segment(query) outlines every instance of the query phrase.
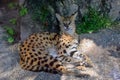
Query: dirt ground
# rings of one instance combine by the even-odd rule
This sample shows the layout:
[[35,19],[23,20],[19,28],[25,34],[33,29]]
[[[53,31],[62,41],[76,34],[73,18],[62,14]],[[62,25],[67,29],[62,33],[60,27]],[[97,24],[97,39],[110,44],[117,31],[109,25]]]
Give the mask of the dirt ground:
[[[117,26],[113,26],[113,28],[109,29],[100,30],[100,31],[96,33],[86,34],[81,34],[80,37],[80,51],[85,54],[86,54],[90,57],[94,64],[94,67],[92,71],[86,71],[92,76],[89,78],[82,78],[73,76],[61,75],[61,76],[57,74],[53,74],[42,72],[33,72],[22,70],[19,65],[19,56],[17,51],[14,51],[12,52],[6,49],[10,46],[5,40],[4,37],[7,36],[6,32],[2,27],[2,25],[7,23],[4,23],[1,25],[0,26],[0,80],[120,80],[120,25]],[[25,19],[23,20],[25,24],[21,25],[23,26],[23,30],[22,34],[23,38],[24,38],[30,34],[31,32],[29,29],[28,31],[29,25],[34,26],[28,22],[30,21]],[[0,17],[3,21],[4,20],[3,22],[5,22],[6,19],[7,21],[7,18],[3,18],[2,16],[4,15],[1,13],[0,14],[1,15]],[[1,23],[2,21],[0,21]]]

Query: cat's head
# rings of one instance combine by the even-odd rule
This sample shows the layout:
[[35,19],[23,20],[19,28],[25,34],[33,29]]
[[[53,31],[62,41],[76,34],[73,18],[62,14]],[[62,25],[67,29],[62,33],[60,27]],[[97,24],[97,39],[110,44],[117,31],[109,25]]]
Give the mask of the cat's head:
[[77,11],[76,13],[70,16],[64,17],[56,13],[56,16],[59,22],[60,29],[62,33],[64,33],[71,34],[71,35],[75,33],[76,26],[75,25],[75,20],[77,15]]

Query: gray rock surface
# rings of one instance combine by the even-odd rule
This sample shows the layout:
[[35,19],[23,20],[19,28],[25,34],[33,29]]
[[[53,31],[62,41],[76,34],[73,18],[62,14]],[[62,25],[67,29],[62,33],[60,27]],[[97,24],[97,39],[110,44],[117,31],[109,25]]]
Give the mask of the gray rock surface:
[[[120,78],[120,43],[120,32],[117,30],[113,30],[109,29],[103,30],[97,33],[88,34],[84,34],[80,35],[81,40],[80,47],[81,52],[82,52],[88,55],[92,60],[95,66],[94,67],[94,71],[99,75],[96,77],[92,77],[88,79],[89,78],[83,78],[71,76],[61,75],[63,76],[51,74],[50,73],[38,72],[33,72],[22,70],[19,65],[19,57],[18,52],[14,52],[6,51],[6,47],[10,47],[9,46],[5,40],[4,41],[3,36],[6,36],[6,34],[4,30],[3,30],[0,25],[0,80],[81,80],[79,79],[84,80],[119,80]],[[91,73],[87,72],[90,74],[94,76],[96,74],[89,72]]]
[[[2,20],[3,24],[1,25],[0,23],[0,80],[120,80],[120,26],[119,24],[117,28],[115,25],[115,29],[108,29],[102,30],[96,33],[86,34],[81,34],[80,37],[81,40],[80,45],[80,51],[85,54],[86,54],[90,57],[94,64],[93,72],[88,70],[87,73],[91,74],[92,77],[88,78],[82,78],[73,76],[61,75],[60,77],[60,75],[41,72],[34,72],[26,71],[21,69],[19,63],[19,55],[17,51],[12,52],[6,49],[11,46],[11,45],[6,42],[5,40],[5,36],[8,36],[3,28],[3,25],[11,25],[7,23],[9,22],[9,20],[15,13],[10,14],[5,17],[3,17],[4,13],[0,12],[0,22],[2,18]],[[32,22],[29,17],[24,17],[22,21],[21,29],[22,33],[21,36],[23,41],[28,35],[29,35],[33,33],[34,32],[40,32],[40,26],[37,25]],[[114,5],[113,11],[112,11],[113,13],[115,9],[116,11],[115,5],[117,8],[117,13],[113,14],[115,20],[116,18],[118,14],[117,14],[119,10],[119,5],[120,4],[116,5],[114,4],[119,3],[119,0],[113,0],[118,2],[111,4]],[[97,74],[97,78],[93,76]],[[95,0],[98,1],[100,0]],[[75,9],[75,4],[74,7]]]
[[[57,22],[55,17],[55,13],[58,13],[64,16],[69,16],[75,13],[76,12],[78,12],[78,16],[77,17],[76,22],[80,23],[83,20],[81,20],[84,15],[86,15],[86,14],[89,10],[88,11],[89,7],[93,7],[92,8],[96,10],[94,11],[99,11],[101,15],[107,16],[105,15],[109,16],[109,18],[113,21],[120,21],[120,0],[60,0],[54,1],[40,0],[42,1],[38,0],[35,3],[34,0],[29,0],[33,2],[28,2],[29,4],[28,7],[31,7],[30,10],[33,15],[35,15],[34,11],[35,12],[37,11],[36,9],[37,8],[39,9],[39,7],[44,6],[46,8],[48,8],[48,14],[49,14],[46,21],[43,22],[42,20],[40,20],[41,19],[37,17],[38,22],[42,23],[42,22],[44,23],[43,24],[47,22],[48,23],[48,27],[53,27],[49,29],[51,30],[52,28],[53,30],[57,28],[55,27]],[[42,13],[43,9],[40,10],[40,11],[38,10],[39,11],[38,14],[42,16],[41,14],[47,14],[43,12]],[[39,6],[36,6],[36,8],[35,7],[35,5],[38,5],[37,2],[38,4],[39,2]],[[34,6],[29,6],[30,5],[34,5]]]
[[109,14],[112,20],[114,21],[115,20],[120,21],[120,0],[114,0],[113,2],[112,0],[111,7],[112,7]]

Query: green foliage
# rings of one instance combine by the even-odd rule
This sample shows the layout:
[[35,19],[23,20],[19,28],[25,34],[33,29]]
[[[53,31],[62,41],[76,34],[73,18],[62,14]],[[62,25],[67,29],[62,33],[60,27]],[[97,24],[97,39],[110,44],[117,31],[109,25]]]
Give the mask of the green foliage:
[[111,23],[110,19],[106,16],[104,16],[100,15],[98,11],[93,9],[94,8],[89,8],[88,12],[83,16],[82,21],[81,23],[78,23],[76,31],[78,34],[83,33],[90,33],[98,31],[100,29],[105,28],[111,25]]
[[55,0],[48,1],[50,0],[27,0],[27,5],[28,9],[32,16],[32,19],[37,22],[40,23],[41,23],[46,27],[44,28],[48,28],[48,25],[51,25],[48,23],[52,23],[49,21],[52,21],[51,17],[51,13],[50,9],[48,5],[50,4],[51,6],[52,1],[53,1]]
[[21,7],[19,13],[20,16],[24,16],[29,13],[28,12],[28,11],[26,7],[22,6]]
[[41,8],[37,10],[37,9],[34,11],[32,16],[33,20],[40,21],[43,23],[47,21],[47,17],[49,13],[49,12],[48,8],[43,5],[44,6],[40,7]]
[[8,21],[13,24],[14,25],[15,25],[17,21],[16,18],[13,18]]
[[15,32],[14,29],[8,26],[4,26],[4,28],[6,31],[8,35],[7,40],[9,43],[13,43],[14,41],[14,36]]
[[7,40],[9,43],[13,43],[14,42],[14,38],[11,36],[10,35],[7,39]]
[[8,8],[13,9],[16,7],[16,4],[12,2],[8,4]]
[[9,35],[13,36],[15,33],[14,29],[8,26],[4,26],[4,28]]

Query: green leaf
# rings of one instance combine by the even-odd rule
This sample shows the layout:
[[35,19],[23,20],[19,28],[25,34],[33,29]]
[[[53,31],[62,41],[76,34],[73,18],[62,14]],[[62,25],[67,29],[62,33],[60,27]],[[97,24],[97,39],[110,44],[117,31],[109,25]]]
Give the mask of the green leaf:
[[108,16],[100,15],[99,11],[96,10],[92,8],[89,8],[87,13],[84,15],[83,15],[81,23],[79,21],[79,24],[78,24],[76,29],[78,34],[81,33],[90,33],[98,31],[100,29],[105,28],[111,25],[112,22],[111,21]]
[[4,27],[9,35],[13,36],[15,34],[15,30],[14,32],[13,28],[6,26],[4,26]]
[[27,8],[23,7],[21,7],[20,12],[19,11],[20,16],[25,16],[28,12]]
[[14,35],[14,30],[10,28],[9,29],[7,32],[9,33],[7,34]]
[[12,2],[8,4],[8,6],[10,9],[14,9],[16,6],[16,4]]
[[8,37],[7,41],[10,43],[13,43],[14,42],[14,38],[12,37]]
[[16,18],[12,18],[14,19],[10,19],[9,22],[13,24],[14,25],[15,25],[17,21]]

